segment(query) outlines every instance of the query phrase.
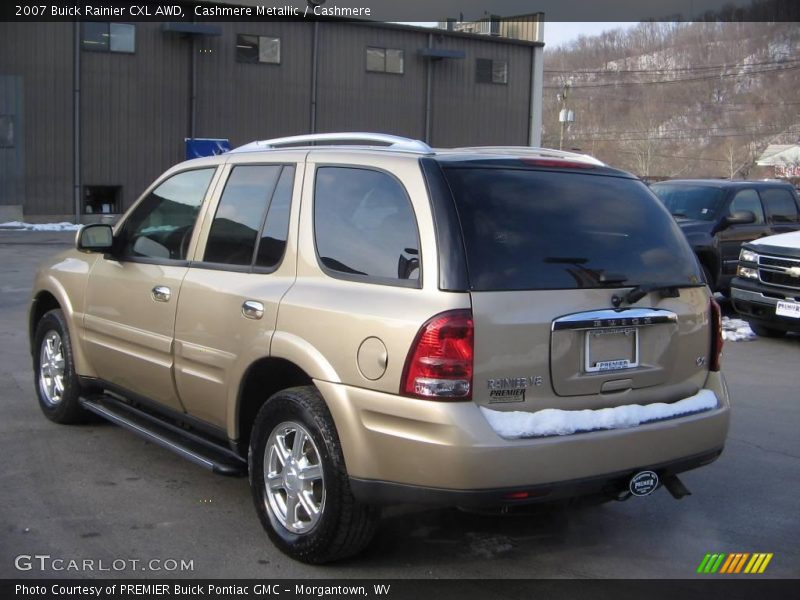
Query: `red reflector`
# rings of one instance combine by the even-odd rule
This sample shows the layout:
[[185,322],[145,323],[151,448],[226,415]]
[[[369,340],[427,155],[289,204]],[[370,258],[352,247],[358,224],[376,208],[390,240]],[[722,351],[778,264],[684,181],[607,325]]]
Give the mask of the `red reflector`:
[[710,371],[720,371],[721,367],[721,359],[724,340],[723,341],[722,330],[721,309],[718,303],[711,297],[710,303],[711,347],[709,365]]
[[454,310],[437,315],[426,322],[419,331],[411,347],[404,367],[402,392],[411,396],[429,399],[450,399],[467,400],[471,398],[471,392],[473,369],[473,323],[471,310]]
[[511,500],[518,500],[525,499],[530,497],[530,493],[526,491],[522,491],[520,492],[514,492],[508,493],[504,495],[504,499]]
[[575,161],[555,159],[541,159],[521,158],[520,161],[533,166],[546,167],[563,168],[568,169],[572,168],[583,169],[593,169],[596,165],[589,163]]

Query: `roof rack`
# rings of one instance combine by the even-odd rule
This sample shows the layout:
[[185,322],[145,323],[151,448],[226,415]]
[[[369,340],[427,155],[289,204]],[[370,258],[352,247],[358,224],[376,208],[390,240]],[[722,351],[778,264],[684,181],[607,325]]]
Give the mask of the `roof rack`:
[[484,146],[482,147],[466,147],[454,148],[449,151],[453,151],[491,153],[535,156],[545,158],[560,158],[578,161],[599,166],[607,166],[603,162],[589,155],[579,153],[546,148],[523,146]]
[[257,141],[235,148],[230,152],[246,152],[272,149],[283,146],[312,145],[319,142],[337,143],[342,142],[374,142],[386,144],[386,149],[415,152],[427,154],[434,154],[432,148],[422,141],[386,134],[362,132],[346,132],[344,133],[328,133],[301,135]]

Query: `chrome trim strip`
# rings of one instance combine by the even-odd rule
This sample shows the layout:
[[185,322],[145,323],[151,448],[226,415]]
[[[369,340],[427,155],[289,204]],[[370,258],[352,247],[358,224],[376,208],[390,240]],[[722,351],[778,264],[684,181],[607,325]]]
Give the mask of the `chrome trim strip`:
[[[781,300],[764,295],[761,293],[737,288],[732,288],[732,299],[774,306]],[[792,300],[792,298],[786,298],[786,300]]]
[[639,327],[667,323],[677,323],[678,318],[676,313],[664,309],[646,308],[629,308],[620,310],[608,309],[595,310],[570,314],[557,318],[552,322],[551,331],[572,330],[587,330],[601,328]]

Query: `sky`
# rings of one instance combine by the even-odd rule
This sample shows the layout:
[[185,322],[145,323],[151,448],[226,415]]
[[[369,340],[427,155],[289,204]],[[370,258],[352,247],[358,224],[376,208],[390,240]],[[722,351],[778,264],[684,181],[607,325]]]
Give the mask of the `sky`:
[[[618,28],[627,28],[638,24],[634,22],[551,22],[545,21],[544,28],[544,39],[546,46],[551,48],[562,45],[576,39],[582,35],[590,36],[599,34],[605,31]],[[436,27],[436,22],[416,22],[412,23],[405,23],[411,25],[431,27]]]
[[545,21],[544,28],[544,39],[546,46],[551,48],[562,45],[576,39],[581,35],[591,36],[600,34],[605,31],[620,28],[628,28],[636,25],[636,23],[628,22],[549,22]]

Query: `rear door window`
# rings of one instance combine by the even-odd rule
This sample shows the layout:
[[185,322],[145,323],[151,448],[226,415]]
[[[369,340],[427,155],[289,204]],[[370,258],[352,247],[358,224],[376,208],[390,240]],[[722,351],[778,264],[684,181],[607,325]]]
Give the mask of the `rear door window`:
[[764,202],[770,223],[798,223],[798,210],[792,195],[788,190],[780,189],[766,189],[761,191],[761,196]]
[[321,167],[317,169],[314,197],[314,225],[315,241],[320,263],[329,274],[339,277],[361,279],[377,283],[416,286],[420,282],[419,238],[416,220],[410,201],[403,187],[397,179],[385,172],[362,168],[338,167]]
[[295,167],[278,165],[241,165],[233,168],[228,178],[210,229],[203,261],[209,263],[248,267],[254,264],[259,267],[274,268],[280,263],[285,251]]
[[506,168],[450,167],[444,165],[444,171],[453,192],[466,246],[469,275],[472,289],[477,291],[563,289],[667,283],[695,284],[701,280],[696,259],[675,221],[651,192],[639,181],[620,177]]

